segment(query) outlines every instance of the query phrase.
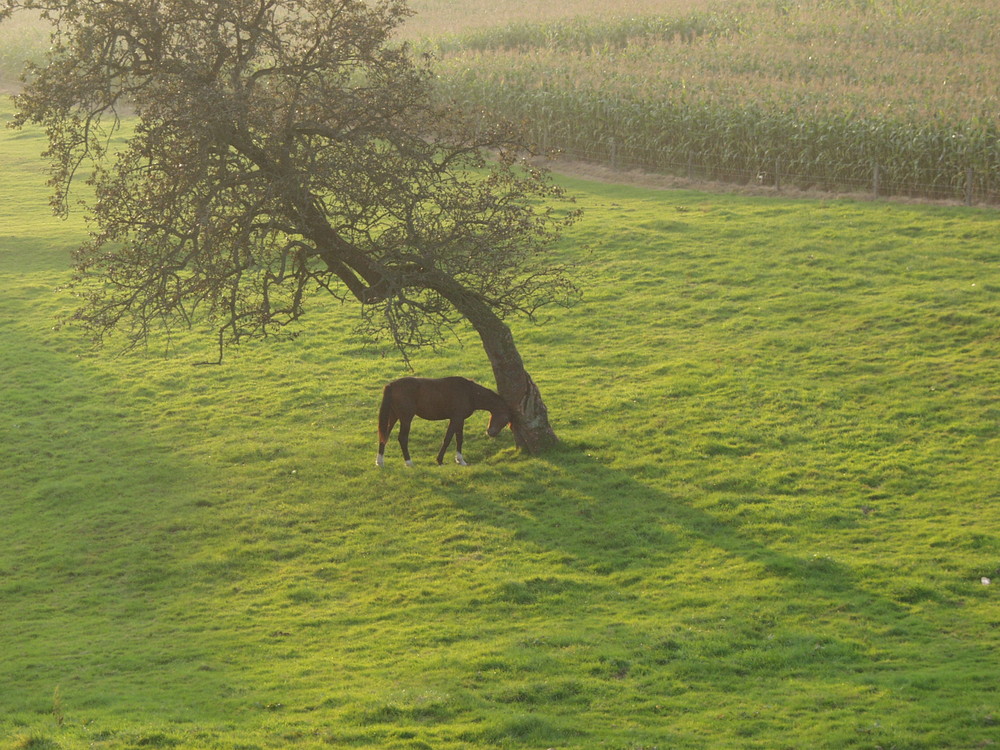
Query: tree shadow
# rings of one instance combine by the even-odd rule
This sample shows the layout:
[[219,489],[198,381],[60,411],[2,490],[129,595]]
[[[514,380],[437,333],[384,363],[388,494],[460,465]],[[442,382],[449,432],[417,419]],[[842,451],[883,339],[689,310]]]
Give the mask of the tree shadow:
[[[787,615],[799,634],[814,628],[821,638],[852,645],[841,651],[845,666],[863,682],[872,673],[904,675],[908,669],[934,669],[946,667],[946,657],[937,655],[954,649],[953,635],[940,634],[940,624],[920,607],[939,605],[952,609],[963,594],[922,590],[885,591],[867,583],[851,565],[826,556],[792,552],[761,540],[753,529],[744,529],[681,497],[643,483],[641,479],[588,457],[584,450],[566,446],[542,458],[516,459],[505,466],[495,463],[505,485],[499,502],[496,494],[451,492],[450,501],[477,521],[505,529],[523,545],[556,554],[564,574],[576,570],[588,576],[607,577],[611,586],[621,589],[633,584],[637,610],[666,612],[679,621],[699,617],[696,608],[717,600],[719,588],[728,593],[735,619],[763,610],[779,618]],[[704,601],[697,602],[690,585],[664,608],[677,562],[682,560],[685,576],[693,576],[706,587]],[[961,638],[965,663],[991,663],[992,649],[971,636]],[[910,638],[917,635],[937,645],[927,652],[915,650]],[[652,584],[662,586],[650,607],[642,603]],[[741,581],[726,580],[733,570],[747,578]],[[699,570],[699,557],[706,556],[705,568]],[[970,581],[969,597],[979,593]],[[956,695],[964,688],[955,681]]]
[[[110,379],[78,359],[75,348],[21,324],[8,326],[4,348],[9,356],[0,378],[0,501],[4,516],[4,544],[0,554],[0,628],[6,653],[0,677],[12,690],[2,692],[0,707],[6,715],[34,716],[52,704],[53,685],[63,686],[68,711],[80,712],[82,700],[95,700],[90,684],[104,684],[106,691],[101,704],[160,707],[170,702],[173,679],[223,684],[224,674],[195,674],[200,647],[182,642],[165,620],[192,581],[188,554],[204,545],[197,528],[198,520],[211,511],[208,500],[192,488],[204,486],[204,473],[176,454],[168,436],[152,434],[141,413],[132,407]],[[156,670],[164,678],[150,682],[150,670]]]
[[[551,550],[561,550],[574,565],[598,573],[611,573],[671,560],[686,552],[695,543],[704,543],[729,555],[757,564],[775,575],[792,582],[808,580],[834,592],[855,586],[848,567],[827,559],[797,556],[771,547],[718,516],[690,504],[686,499],[648,485],[623,470],[612,468],[586,454],[585,449],[563,446],[541,458],[516,458],[506,466],[495,463],[504,483],[504,494],[513,500],[508,509],[493,501],[488,493],[453,493],[452,502],[476,519],[510,529],[517,539]],[[545,496],[538,491],[542,480],[547,488]],[[819,569],[825,573],[818,582],[814,580]]]

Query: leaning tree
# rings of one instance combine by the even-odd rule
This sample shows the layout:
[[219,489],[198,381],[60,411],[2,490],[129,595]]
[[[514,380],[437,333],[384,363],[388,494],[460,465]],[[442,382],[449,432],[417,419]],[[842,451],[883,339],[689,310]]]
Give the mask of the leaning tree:
[[534,453],[555,442],[543,399],[525,368],[506,320],[513,314],[533,315],[541,305],[568,300],[575,291],[562,266],[551,263],[544,252],[575,216],[546,175],[523,161],[524,145],[516,130],[506,125],[475,123],[435,97],[430,63],[393,39],[408,10],[401,0],[0,0],[0,19],[25,8],[39,12],[53,24],[50,52],[45,65],[27,70],[14,124],[33,122],[47,128],[55,210],[66,213],[75,176],[86,172],[94,190],[87,209],[94,229],[75,257],[74,287],[82,301],[75,317],[101,337],[121,331],[132,344],[144,341],[155,327],[197,323],[218,332],[219,351],[245,338],[280,333],[323,293],[359,304],[362,331],[374,340],[390,340],[403,352],[440,340],[462,317],[479,333],[500,393],[514,410],[513,429],[518,446]]

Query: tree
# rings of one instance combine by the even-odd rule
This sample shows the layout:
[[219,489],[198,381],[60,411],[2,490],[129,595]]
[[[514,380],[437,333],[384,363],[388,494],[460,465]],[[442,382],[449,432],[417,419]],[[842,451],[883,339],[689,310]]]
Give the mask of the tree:
[[[439,340],[463,317],[476,329],[490,361],[499,392],[515,411],[512,426],[518,447],[535,453],[555,442],[544,402],[527,371],[506,321],[513,314],[533,315],[542,305],[567,301],[576,292],[563,267],[549,262],[544,252],[576,216],[544,173],[525,162],[523,139],[509,125],[477,125],[435,97],[430,62],[392,39],[407,11],[403,0],[85,0],[0,0],[0,19],[20,9],[35,9],[54,24],[51,52],[45,66],[26,71],[24,91],[17,98],[16,125],[42,124],[49,135],[54,208],[66,213],[75,176],[87,165],[95,196],[87,208],[95,229],[75,256],[74,288],[83,300],[75,317],[103,340],[110,331],[123,332],[132,344],[144,342],[153,328],[207,323],[218,333],[219,351],[246,338],[283,333],[320,293],[360,303],[363,333],[377,340],[390,340],[404,353]],[[123,145],[111,136],[129,131]]]

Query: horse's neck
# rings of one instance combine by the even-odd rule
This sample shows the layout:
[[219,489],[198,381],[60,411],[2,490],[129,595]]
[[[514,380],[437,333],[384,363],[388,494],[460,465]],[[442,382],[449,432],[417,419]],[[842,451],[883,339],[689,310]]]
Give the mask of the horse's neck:
[[501,406],[503,402],[499,395],[485,387],[473,382],[472,385],[473,404],[476,409],[489,410],[491,413]]

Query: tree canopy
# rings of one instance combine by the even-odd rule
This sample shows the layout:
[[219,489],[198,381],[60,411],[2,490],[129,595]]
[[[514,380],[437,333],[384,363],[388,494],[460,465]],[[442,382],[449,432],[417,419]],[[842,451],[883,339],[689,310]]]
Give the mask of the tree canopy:
[[[493,366],[499,391],[516,412],[513,426],[520,445],[534,451],[554,441],[543,402],[525,370],[505,320],[514,313],[532,316],[541,305],[568,300],[576,291],[564,270],[544,253],[575,216],[544,172],[524,161],[525,146],[516,128],[469,117],[435,96],[431,63],[394,40],[394,32],[409,10],[398,0],[0,0],[1,15],[34,8],[53,23],[52,47],[46,65],[27,70],[15,124],[40,123],[49,133],[53,203],[58,212],[69,211],[74,177],[86,167],[94,193],[87,209],[94,223],[89,241],[76,252],[75,288],[83,300],[75,317],[101,337],[114,330],[141,344],[153,329],[198,323],[217,331],[220,350],[247,337],[282,333],[320,293],[360,304],[363,333],[376,340],[389,340],[405,353],[437,340],[462,317],[475,327]],[[128,117],[127,139],[111,140]]]

